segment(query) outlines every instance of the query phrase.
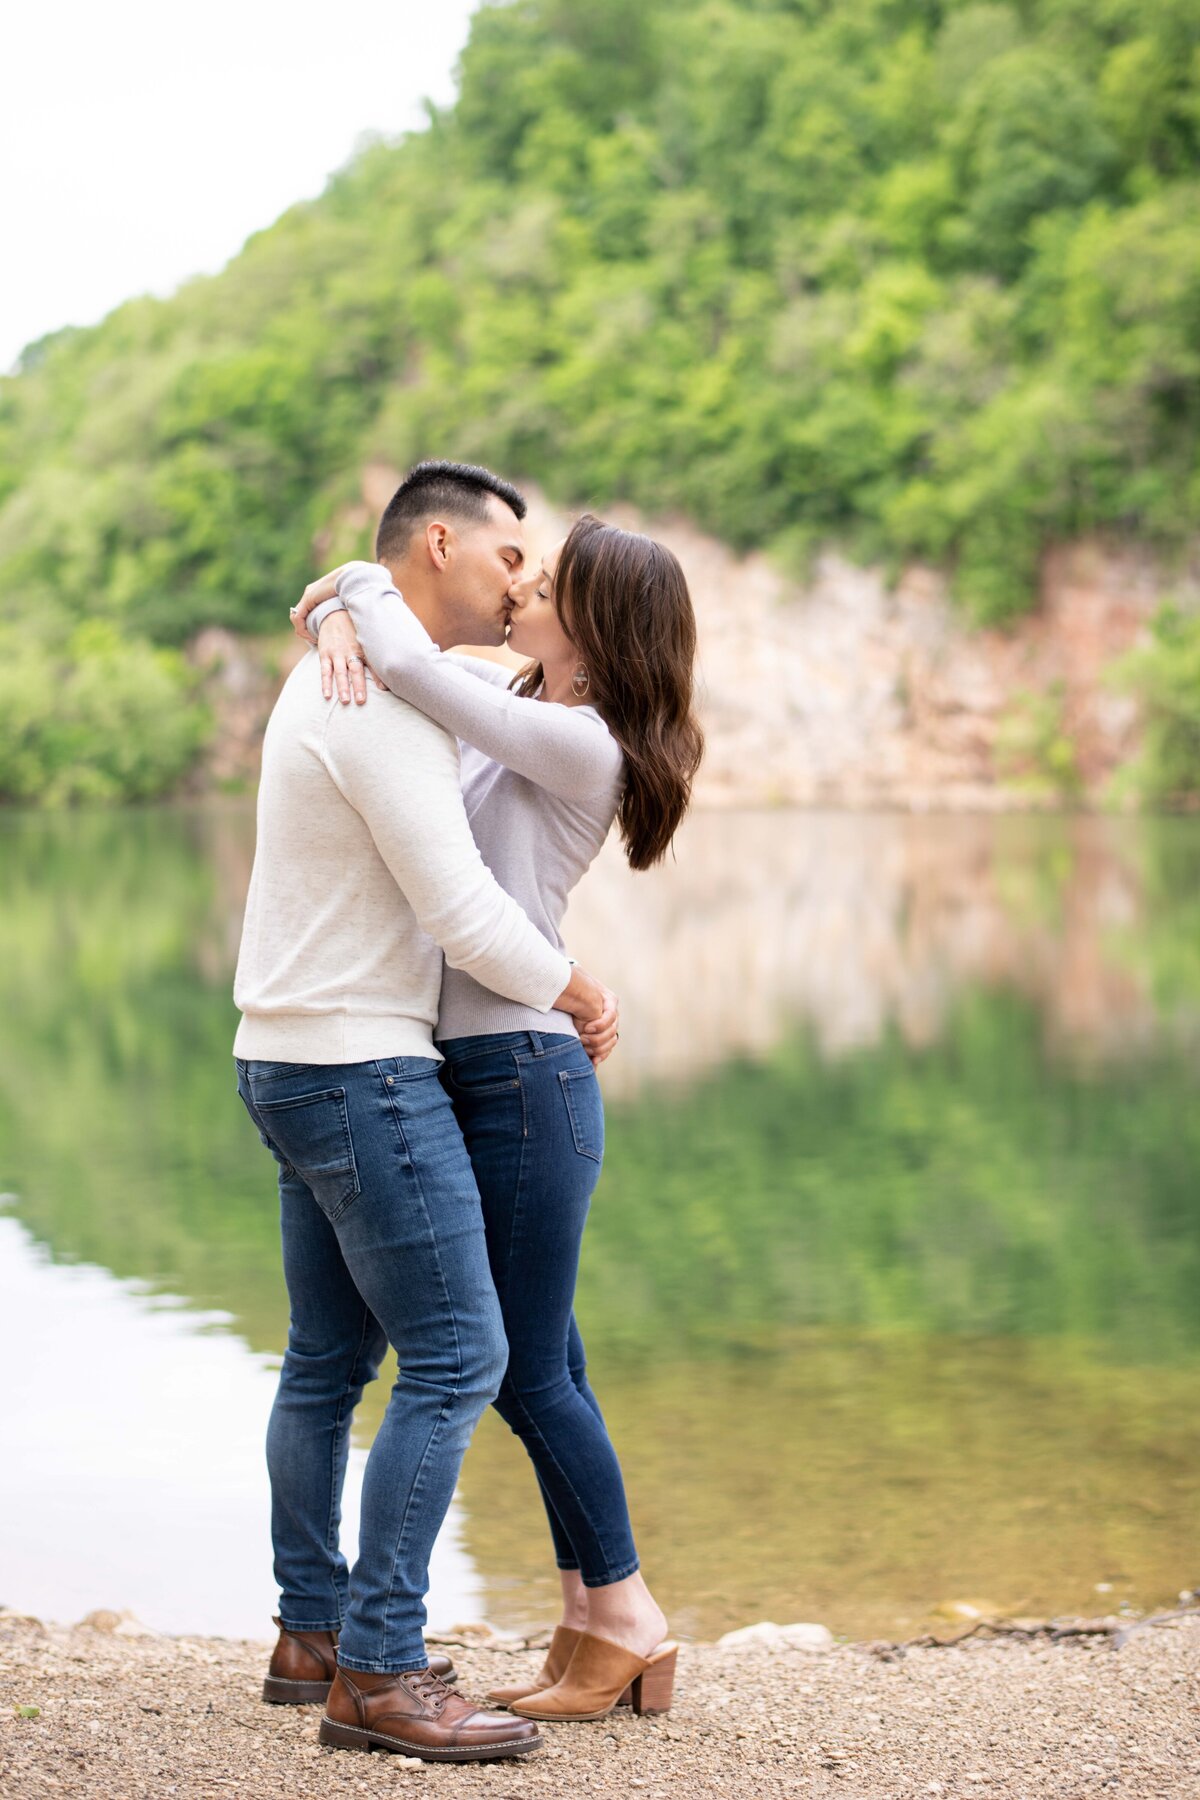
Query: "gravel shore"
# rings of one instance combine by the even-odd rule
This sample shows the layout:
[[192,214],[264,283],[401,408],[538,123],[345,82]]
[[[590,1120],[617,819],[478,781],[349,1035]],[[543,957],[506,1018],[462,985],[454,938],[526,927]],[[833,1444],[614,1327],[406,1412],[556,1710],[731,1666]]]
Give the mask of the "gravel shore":
[[[953,1647],[840,1646],[819,1655],[792,1648],[697,1646],[682,1650],[675,1707],[670,1716],[543,1728],[545,1750],[524,1762],[438,1767],[380,1753],[367,1756],[317,1746],[318,1709],[268,1707],[258,1697],[268,1649],[256,1643],[157,1636],[135,1628],[60,1627],[0,1612],[0,1794],[7,1800],[60,1796],[129,1800],[170,1795],[265,1800],[436,1790],[443,1795],[487,1793],[497,1800],[588,1794],[638,1800],[837,1795],[839,1800],[928,1800],[1002,1796],[1017,1800],[1196,1800],[1200,1793],[1200,1617],[1200,1612],[1135,1631],[1117,1650],[1111,1639],[1082,1637],[1056,1642],[977,1638]],[[462,1689],[472,1694],[540,1665],[540,1652],[495,1647],[466,1634],[465,1644],[450,1639]]]

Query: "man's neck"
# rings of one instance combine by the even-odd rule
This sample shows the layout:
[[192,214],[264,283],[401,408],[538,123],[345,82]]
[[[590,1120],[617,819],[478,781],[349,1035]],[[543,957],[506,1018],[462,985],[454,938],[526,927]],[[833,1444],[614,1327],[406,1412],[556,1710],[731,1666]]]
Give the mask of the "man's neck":
[[414,614],[433,641],[445,648],[444,637],[451,624],[440,598],[422,572],[404,559],[384,563],[410,611]]

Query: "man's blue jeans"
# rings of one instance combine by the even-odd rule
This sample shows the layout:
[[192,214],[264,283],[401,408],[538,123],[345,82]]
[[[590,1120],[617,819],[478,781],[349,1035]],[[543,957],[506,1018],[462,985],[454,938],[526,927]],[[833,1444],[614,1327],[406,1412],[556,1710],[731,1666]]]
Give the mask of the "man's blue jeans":
[[579,1569],[584,1586],[598,1587],[623,1579],[639,1568],[620,1466],[587,1376],[583,1343],[574,1319],[573,1304],[582,1235],[603,1155],[604,1119],[599,1086],[587,1055],[575,1037],[521,1032],[444,1040],[442,1076],[463,1131],[481,1197],[491,1266],[508,1342],[508,1365],[495,1408],[523,1442],[534,1465],[546,1507],[559,1568]]
[[[423,1636],[429,1555],[453,1493],[463,1455],[478,1418],[498,1393],[506,1362],[505,1334],[488,1262],[479,1194],[459,1127],[432,1058],[403,1058],[359,1064],[322,1066],[238,1061],[238,1091],[279,1168],[283,1260],[291,1312],[288,1342],[267,1438],[274,1552],[282,1622],[291,1629],[341,1629],[339,1661],[363,1672],[402,1672],[427,1666]],[[362,1494],[359,1555],[351,1574],[339,1549],[338,1534],[352,1415],[365,1383],[375,1377],[389,1340],[401,1367],[367,1463]]]

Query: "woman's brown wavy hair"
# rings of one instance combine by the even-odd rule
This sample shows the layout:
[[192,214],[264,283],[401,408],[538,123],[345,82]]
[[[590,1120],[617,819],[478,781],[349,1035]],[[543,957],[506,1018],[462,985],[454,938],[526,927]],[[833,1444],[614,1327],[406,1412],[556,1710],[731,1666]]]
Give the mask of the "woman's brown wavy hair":
[[[658,542],[584,514],[565,539],[554,581],[554,603],[560,620],[590,678],[586,701],[596,707],[625,755],[626,779],[617,817],[629,864],[642,871],[663,858],[690,802],[693,781],[703,753],[703,735],[693,709],[693,677],[696,648],[696,623],[686,580],[677,558]],[[532,696],[542,684],[543,672],[540,663],[523,671],[515,686],[522,695]]]

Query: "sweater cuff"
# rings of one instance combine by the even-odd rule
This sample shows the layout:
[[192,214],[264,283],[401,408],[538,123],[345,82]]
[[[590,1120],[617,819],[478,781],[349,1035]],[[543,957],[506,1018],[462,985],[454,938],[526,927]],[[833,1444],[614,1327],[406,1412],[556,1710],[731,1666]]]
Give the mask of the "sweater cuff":
[[339,596],[334,597],[314,607],[308,616],[306,622],[309,630],[314,638],[319,636],[320,629],[325,620],[336,612],[347,610],[345,603]]
[[543,1003],[540,994],[537,999],[526,1002],[534,1010],[540,1013],[545,1013],[554,1009],[554,1003],[569,984],[572,978],[571,973],[572,964],[563,953],[555,951],[554,973],[552,978],[557,984]]

